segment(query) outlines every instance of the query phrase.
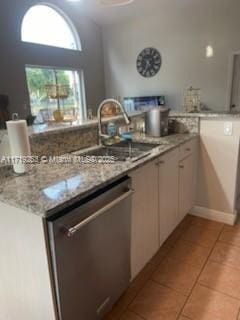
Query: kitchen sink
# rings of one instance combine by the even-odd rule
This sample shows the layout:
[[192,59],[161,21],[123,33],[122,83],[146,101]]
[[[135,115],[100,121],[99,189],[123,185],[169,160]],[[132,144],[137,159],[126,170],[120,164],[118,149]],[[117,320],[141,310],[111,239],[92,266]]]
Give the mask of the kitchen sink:
[[136,161],[141,159],[149,155],[153,149],[158,147],[161,144],[155,144],[136,142],[125,141],[121,141],[121,142],[114,144],[110,146],[101,146],[97,147],[94,149],[81,153],[82,156],[103,157],[112,157],[117,161],[128,161],[126,160]]
[[154,144],[138,142],[128,141],[125,140],[118,143],[112,145],[111,148],[131,148],[137,150],[147,152],[145,151],[150,151],[155,148],[162,144]]

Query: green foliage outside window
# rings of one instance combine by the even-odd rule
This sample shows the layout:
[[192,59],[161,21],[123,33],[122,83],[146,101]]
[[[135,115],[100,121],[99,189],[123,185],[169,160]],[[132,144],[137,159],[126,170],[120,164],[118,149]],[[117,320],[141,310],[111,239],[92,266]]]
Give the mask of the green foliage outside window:
[[72,82],[70,78],[74,72],[66,70],[57,70],[45,68],[27,67],[26,72],[27,82],[30,99],[31,106],[31,110],[33,115],[37,115],[40,110],[48,108],[53,110],[57,108],[57,100],[51,100],[48,96],[46,88],[46,85],[55,85],[57,81],[58,85],[65,85],[69,87],[69,97],[64,102],[64,108],[80,107],[75,105],[77,100],[76,95],[78,88],[74,88]]

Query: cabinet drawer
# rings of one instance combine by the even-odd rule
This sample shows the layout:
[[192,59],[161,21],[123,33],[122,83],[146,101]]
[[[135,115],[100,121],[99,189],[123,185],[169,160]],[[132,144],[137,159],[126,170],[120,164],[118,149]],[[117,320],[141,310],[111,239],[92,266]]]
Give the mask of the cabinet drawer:
[[183,144],[183,145],[179,147],[179,159],[180,161],[184,159],[190,155],[194,152],[195,144],[195,140],[192,140],[188,142]]

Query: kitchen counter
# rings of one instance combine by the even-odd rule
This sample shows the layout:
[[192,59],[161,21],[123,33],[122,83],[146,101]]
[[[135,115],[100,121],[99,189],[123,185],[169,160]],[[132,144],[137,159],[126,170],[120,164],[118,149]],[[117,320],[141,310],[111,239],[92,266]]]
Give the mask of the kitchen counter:
[[[35,125],[28,127],[28,132],[30,137],[45,135],[49,135],[50,132],[56,134],[60,132],[65,131],[63,132],[86,128],[96,127],[98,123],[97,118],[92,120],[78,120],[71,123],[69,122],[63,123],[41,124]],[[173,118],[229,118],[233,118],[240,119],[240,113],[235,113],[219,112],[217,113],[212,111],[208,111],[197,113],[193,113],[179,112],[171,111],[169,116]],[[102,120],[107,123],[107,122],[112,121],[120,120],[123,118],[120,116],[117,116],[108,118]],[[138,117],[142,117],[144,113],[140,111],[129,114],[130,118]],[[0,141],[3,135],[7,134],[7,130],[0,130]]]
[[[43,163],[34,165],[29,173],[18,177],[11,172],[9,174],[1,176],[0,197],[0,201],[40,216],[46,218],[59,211],[78,201],[110,183],[127,174],[131,171],[160,156],[170,150],[198,136],[197,134],[177,134],[162,138],[151,138],[141,134],[134,135],[134,141],[162,144],[153,149],[150,155],[134,163],[130,161],[122,162],[116,162],[112,164],[86,164],[82,163],[46,164]],[[70,158],[74,155],[68,155]]]
[[236,119],[240,119],[240,113],[236,113],[218,112],[218,113],[210,111],[208,112],[193,113],[177,112],[171,111],[170,113],[170,117],[178,118],[197,118],[212,119],[210,118],[219,119],[229,118]]

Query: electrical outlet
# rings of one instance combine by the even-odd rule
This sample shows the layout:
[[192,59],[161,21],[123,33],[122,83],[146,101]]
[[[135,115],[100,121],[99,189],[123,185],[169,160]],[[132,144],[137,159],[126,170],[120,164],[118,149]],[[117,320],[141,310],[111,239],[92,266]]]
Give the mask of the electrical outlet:
[[233,132],[233,123],[231,122],[224,122],[224,135],[228,136],[232,136]]

